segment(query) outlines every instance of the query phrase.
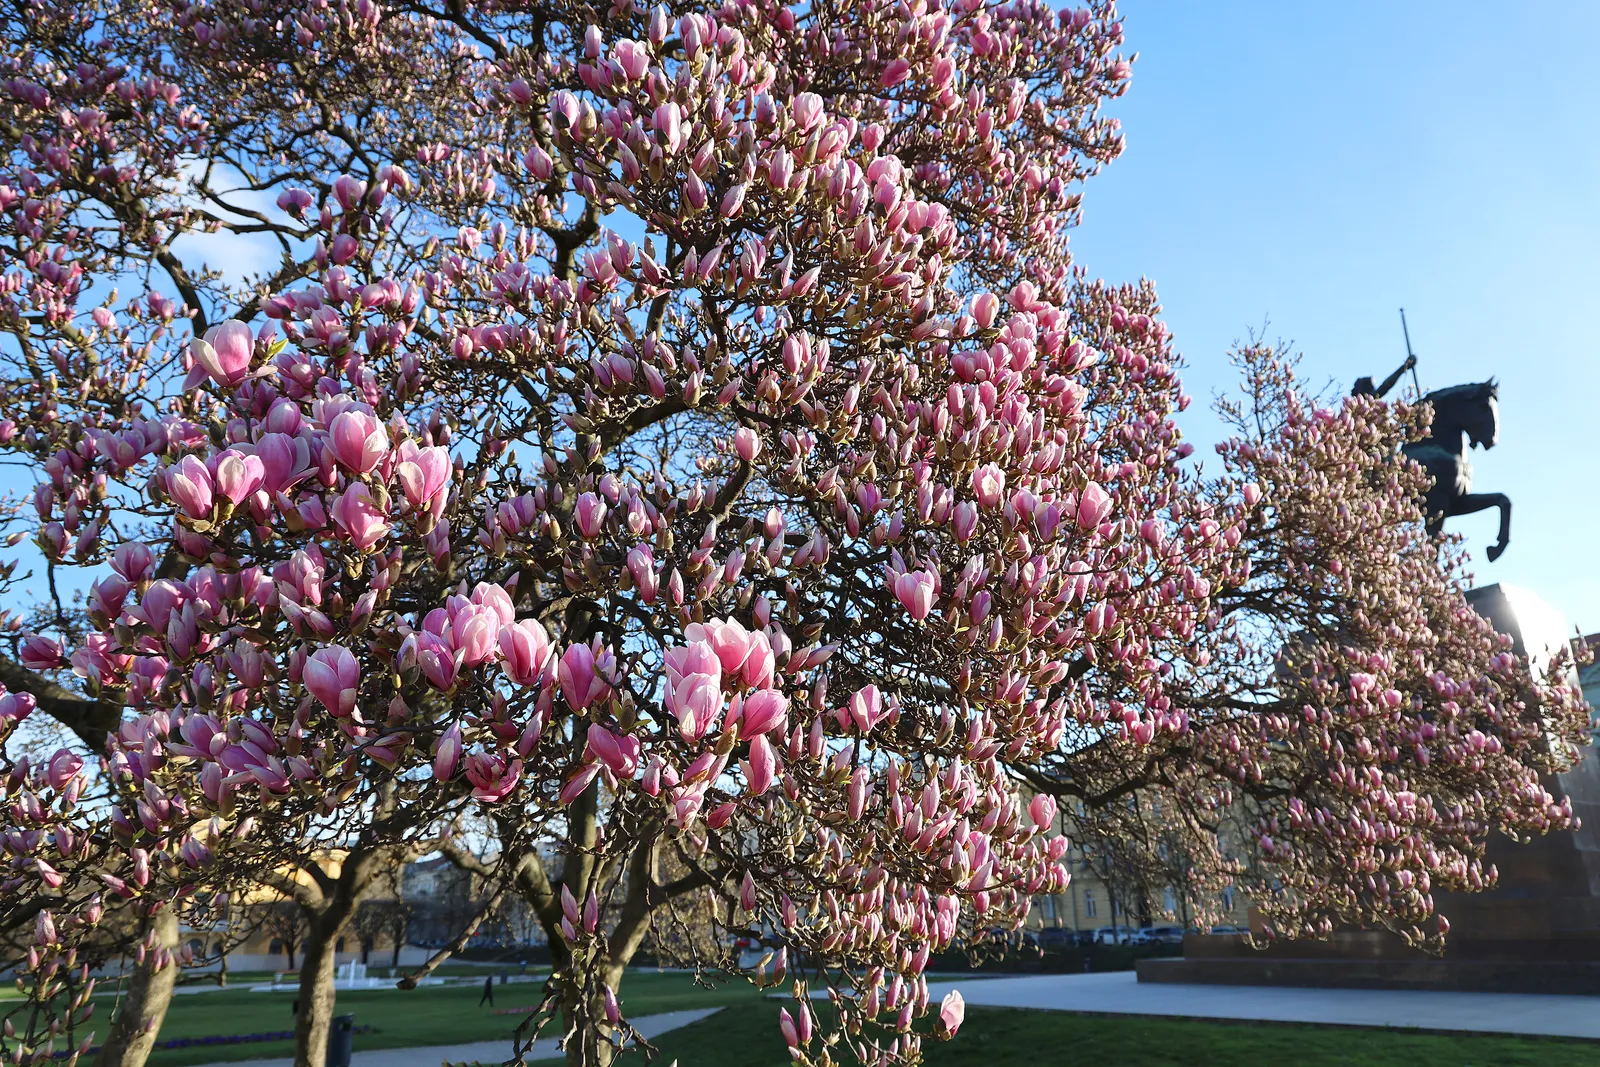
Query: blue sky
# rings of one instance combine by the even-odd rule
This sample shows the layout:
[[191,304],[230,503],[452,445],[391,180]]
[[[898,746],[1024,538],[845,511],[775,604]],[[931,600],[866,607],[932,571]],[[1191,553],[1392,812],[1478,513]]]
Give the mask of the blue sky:
[[1295,342],[1315,383],[1388,374],[1405,356],[1397,309],[1406,306],[1424,390],[1494,376],[1500,380],[1501,444],[1473,455],[1476,489],[1510,494],[1514,504],[1511,548],[1493,565],[1482,554],[1495,535],[1495,512],[1454,520],[1451,527],[1467,536],[1480,583],[1504,581],[1532,588],[1587,632],[1600,629],[1600,572],[1593,563],[1600,496],[1590,486],[1600,431],[1600,364],[1595,331],[1600,289],[1600,3],[1310,3],[1126,0],[1122,6],[1129,48],[1140,53],[1130,91],[1109,107],[1125,124],[1127,151],[1086,187],[1084,224],[1072,239],[1077,263],[1107,280],[1154,279],[1188,369],[1184,377],[1197,402],[1186,415],[1186,430],[1208,451],[1219,430],[1198,408],[1235,379],[1225,357],[1230,343],[1270,319],[1266,336]]

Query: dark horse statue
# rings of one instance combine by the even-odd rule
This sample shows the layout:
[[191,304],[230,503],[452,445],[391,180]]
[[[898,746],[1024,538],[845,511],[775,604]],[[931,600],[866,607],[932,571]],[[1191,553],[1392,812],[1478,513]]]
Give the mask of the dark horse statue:
[[1421,398],[1433,407],[1433,421],[1426,438],[1403,446],[1403,452],[1425,468],[1433,481],[1424,501],[1428,533],[1438,534],[1446,518],[1474,513],[1493,507],[1499,508],[1498,541],[1487,549],[1487,559],[1494,562],[1508,546],[1512,504],[1504,493],[1472,493],[1472,469],[1468,454],[1471,447],[1492,448],[1497,443],[1498,427],[1497,384],[1492,380],[1439,389]]

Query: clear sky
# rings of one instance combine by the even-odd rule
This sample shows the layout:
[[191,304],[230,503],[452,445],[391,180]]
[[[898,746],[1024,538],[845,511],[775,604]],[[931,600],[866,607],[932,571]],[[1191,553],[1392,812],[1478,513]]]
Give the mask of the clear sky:
[[1595,335],[1600,286],[1600,3],[1336,3],[1124,0],[1128,49],[1139,52],[1130,91],[1110,106],[1128,134],[1125,154],[1085,187],[1085,223],[1072,239],[1078,264],[1111,281],[1153,278],[1187,363],[1186,382],[1196,399],[1184,425],[1206,452],[1219,431],[1199,403],[1235,381],[1225,356],[1230,343],[1268,320],[1267,337],[1291,340],[1305,355],[1304,370],[1318,384],[1387,374],[1405,358],[1397,308],[1406,307],[1424,390],[1496,376],[1500,384],[1501,444],[1473,455],[1476,490],[1506,492],[1514,502],[1511,546],[1496,564],[1482,556],[1496,531],[1494,511],[1452,521],[1472,547],[1478,580],[1522,584],[1549,600],[1587,633],[1600,629],[1600,570],[1594,563],[1600,496],[1592,484],[1600,442],[1600,369]]

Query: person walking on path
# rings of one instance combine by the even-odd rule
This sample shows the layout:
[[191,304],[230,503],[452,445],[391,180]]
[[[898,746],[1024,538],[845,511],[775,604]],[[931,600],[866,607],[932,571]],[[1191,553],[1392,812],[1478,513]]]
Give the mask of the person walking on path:
[[480,997],[479,1006],[483,1006],[486,1001],[492,1007],[494,1002],[493,985],[493,975],[488,975],[485,979],[484,987],[482,996]]

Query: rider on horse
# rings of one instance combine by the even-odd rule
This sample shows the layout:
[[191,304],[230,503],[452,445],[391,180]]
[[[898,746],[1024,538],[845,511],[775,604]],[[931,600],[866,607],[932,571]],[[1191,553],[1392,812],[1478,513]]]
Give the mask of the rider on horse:
[[[1426,437],[1403,445],[1404,454],[1427,470],[1432,482],[1423,504],[1425,524],[1430,535],[1438,535],[1446,518],[1477,512],[1492,507],[1500,509],[1498,540],[1485,552],[1490,562],[1498,558],[1508,545],[1511,510],[1510,500],[1502,493],[1473,493],[1472,488],[1472,468],[1468,455],[1472,448],[1492,449],[1498,441],[1498,400],[1496,384],[1492,380],[1436,390],[1418,398],[1433,409],[1433,418]],[[1412,356],[1376,387],[1369,376],[1357,379],[1351,395],[1382,397],[1395,385],[1401,376],[1416,365]]]
[[1352,390],[1352,396],[1368,396],[1383,397],[1398,381],[1403,374],[1416,366],[1416,356],[1408,356],[1405,362],[1384,380],[1380,386],[1374,386],[1372,377],[1366,376],[1357,379]]

